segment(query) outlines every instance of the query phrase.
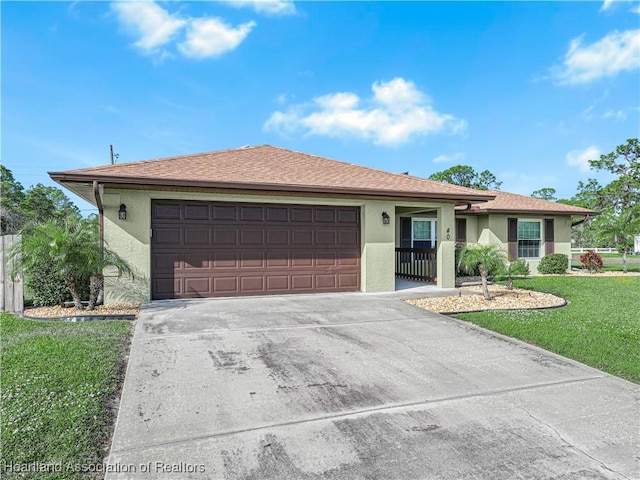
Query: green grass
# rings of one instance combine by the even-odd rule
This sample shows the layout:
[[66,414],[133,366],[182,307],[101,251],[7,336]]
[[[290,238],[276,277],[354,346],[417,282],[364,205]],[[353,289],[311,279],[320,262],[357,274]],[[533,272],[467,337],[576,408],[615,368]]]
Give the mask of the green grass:
[[[4,479],[20,478],[61,479],[95,478],[95,474],[74,472],[66,468],[68,464],[89,467],[101,464],[105,455],[104,446],[108,440],[113,419],[113,413],[109,403],[119,387],[124,371],[124,358],[131,332],[130,323],[121,321],[99,321],[76,323],[25,320],[8,314],[0,314],[1,351],[0,356],[2,371],[0,397],[0,476]],[[23,476],[7,471],[7,464],[22,465],[32,463],[35,467],[62,464],[62,472],[31,472]]]
[[640,383],[640,277],[534,277],[513,281],[516,287],[551,293],[565,298],[569,304],[562,308],[542,310],[500,311],[462,314],[457,317],[489,329],[527,342],[636,383]]

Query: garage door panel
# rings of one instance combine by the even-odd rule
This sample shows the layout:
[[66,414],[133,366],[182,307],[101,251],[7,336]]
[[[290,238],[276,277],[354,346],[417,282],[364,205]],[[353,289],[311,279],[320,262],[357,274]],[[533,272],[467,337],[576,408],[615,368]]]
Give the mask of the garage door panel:
[[359,245],[359,232],[341,230],[338,233],[338,239],[337,244],[343,246],[355,246]]
[[313,212],[312,208],[308,207],[293,207],[291,210],[291,218],[290,216],[292,222],[312,222],[313,218]]
[[336,230],[315,230],[315,245],[336,245]]
[[213,293],[238,293],[238,277],[213,277]]
[[164,219],[181,220],[181,204],[153,204],[153,218],[158,219]]
[[266,221],[271,222],[281,222],[285,223],[289,221],[289,209],[286,207],[266,207]]
[[275,245],[277,246],[288,245],[290,244],[290,231],[283,229],[271,229],[266,231],[266,245]]
[[264,230],[254,229],[246,229],[240,231],[240,245],[261,245],[265,244],[264,239],[265,234]]
[[309,252],[292,252],[291,258],[292,256],[291,264],[292,268],[297,268],[312,267],[314,260],[314,255]]
[[182,241],[181,230],[178,228],[155,228],[153,232],[154,236],[154,243],[158,244],[173,245],[181,245]]
[[288,252],[284,251],[277,251],[273,252],[266,252],[266,262],[267,267],[279,268],[288,268],[290,265],[290,256]]
[[355,274],[338,274],[338,288],[356,288],[359,284],[359,275]]
[[352,253],[338,253],[338,265],[343,266],[355,266],[353,267],[359,266],[360,262],[360,258]]
[[313,231],[310,229],[296,229],[292,231],[292,245],[301,246],[309,246],[313,245]]
[[239,252],[239,268],[242,269],[253,268],[253,269],[257,268],[261,269],[265,267],[265,254],[260,251],[249,251],[245,252]]
[[212,220],[217,221],[223,221],[227,220],[236,221],[237,219],[237,207],[234,205],[221,205],[217,204],[212,206]]
[[161,271],[170,273],[174,271],[174,269],[180,269],[182,265],[183,259],[183,253],[156,253],[153,258],[154,262],[153,266],[156,272],[160,272]]
[[266,275],[267,289],[270,291],[280,291],[280,292],[289,290],[289,275],[284,274],[282,275]]
[[198,296],[207,296],[211,290],[211,278],[207,277],[197,277],[193,278],[184,278],[184,292],[191,294],[195,294]]
[[213,229],[213,245],[231,245],[235,246],[238,242],[238,233],[237,229]]
[[264,206],[241,206],[240,209],[240,220],[244,221],[257,222],[264,222]]
[[336,212],[335,208],[316,208],[315,211],[315,221],[321,223],[335,223],[336,219]]
[[165,298],[176,298],[176,295],[182,295],[181,283],[181,279],[175,278],[155,278],[153,282],[154,298],[162,299]]
[[337,210],[338,214],[338,223],[343,223],[352,224],[359,223],[359,210],[351,208],[348,209],[340,208]]
[[234,252],[213,252],[212,269],[226,269],[231,268],[236,269],[238,266],[238,253]]
[[291,275],[291,284],[292,290],[302,290],[309,291],[313,289],[313,274],[302,274],[298,275],[294,274],[295,275]]
[[210,220],[210,206],[206,204],[190,204],[188,203],[184,205],[184,211],[183,218],[186,220]]
[[171,201],[156,201],[152,206],[152,298],[188,298],[285,293],[292,292],[303,293],[358,290],[360,285],[360,238],[359,209],[354,207],[291,205],[232,204],[221,202]]
[[192,269],[206,269],[210,268],[209,256],[209,252],[205,251],[200,252],[184,253],[184,261],[182,266],[185,270]]
[[337,286],[337,276],[334,274],[320,274],[316,276],[316,289],[335,289]]
[[260,293],[264,292],[265,280],[263,276],[251,276],[247,277],[240,277],[240,286],[241,292],[248,293]]
[[336,253],[332,252],[319,252],[316,256],[316,260],[315,265],[319,267],[333,267],[337,265],[337,257]]
[[210,229],[184,229],[184,241],[185,245],[190,246],[208,246],[210,243]]

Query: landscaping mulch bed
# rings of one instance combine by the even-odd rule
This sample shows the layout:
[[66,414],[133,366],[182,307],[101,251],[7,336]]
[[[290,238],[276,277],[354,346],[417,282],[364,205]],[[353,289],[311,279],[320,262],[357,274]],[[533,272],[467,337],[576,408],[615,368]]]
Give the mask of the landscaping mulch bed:
[[460,294],[456,296],[414,299],[407,301],[411,304],[438,313],[456,313],[487,310],[530,309],[534,309],[558,307],[566,304],[564,299],[551,294],[519,289],[507,290],[505,286],[499,285],[489,285],[491,300],[484,300],[480,286],[469,286],[459,288]]
[[74,307],[67,308],[60,306],[56,306],[29,308],[24,310],[24,316],[32,318],[52,318],[73,317],[108,316],[135,315],[137,319],[140,307],[140,303],[114,303],[106,305],[99,305],[93,310],[79,310]]

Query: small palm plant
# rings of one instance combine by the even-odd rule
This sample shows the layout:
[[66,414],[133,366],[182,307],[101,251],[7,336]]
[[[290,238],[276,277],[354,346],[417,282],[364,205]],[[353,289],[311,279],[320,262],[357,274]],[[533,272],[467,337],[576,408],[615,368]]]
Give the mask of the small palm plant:
[[90,277],[90,296],[88,309],[92,310],[102,295],[103,287],[102,269],[110,266],[115,267],[119,274],[132,274],[130,267],[116,254],[105,247],[101,250],[98,243],[97,227],[92,220],[68,221],[47,220],[45,222],[29,225],[21,230],[21,242],[11,247],[10,258],[15,262],[14,274],[21,270],[26,274],[33,276],[38,275],[43,260],[61,273],[76,308],[84,310],[78,288],[80,279]]
[[469,273],[479,270],[481,278],[483,295],[486,300],[490,299],[488,288],[488,279],[489,275],[500,273],[504,269],[505,259],[505,254],[500,248],[495,245],[473,245],[464,247],[461,251],[458,263],[459,269]]
[[507,290],[513,290],[513,276],[526,276],[530,274],[529,264],[523,259],[509,261],[505,268],[505,274],[507,278]]

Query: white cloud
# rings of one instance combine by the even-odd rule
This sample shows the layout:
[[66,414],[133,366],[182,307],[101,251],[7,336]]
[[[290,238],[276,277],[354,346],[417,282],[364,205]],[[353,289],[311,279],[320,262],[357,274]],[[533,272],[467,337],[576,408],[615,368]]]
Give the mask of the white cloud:
[[133,44],[146,53],[152,53],[156,52],[158,48],[170,42],[180,29],[186,24],[185,20],[171,14],[164,9],[153,2],[137,2],[120,1],[112,3],[112,8],[116,12],[121,23],[140,38]]
[[458,152],[450,155],[440,155],[436,157],[431,161],[434,163],[444,163],[461,162],[465,160],[466,154],[462,152]]
[[255,25],[253,21],[242,24],[235,28],[229,25],[217,18],[205,18],[201,19],[194,19],[190,21],[186,35],[186,39],[178,45],[179,52],[188,57],[199,58],[216,57],[236,48],[247,36]]
[[[173,55],[168,48],[176,43],[177,51],[186,57],[199,59],[217,57],[236,48],[247,36],[255,25],[253,21],[234,27],[215,17],[191,18],[183,18],[176,14],[171,13],[152,1],[131,2],[127,1],[116,1],[111,4],[121,24],[139,38],[133,45],[146,54],[156,55],[162,58]],[[179,41],[175,37],[186,31]]]
[[603,119],[613,119],[617,121],[624,121],[627,117],[627,113],[623,110],[607,110],[602,116]]
[[586,83],[608,76],[612,76],[624,71],[628,71],[640,68],[640,29],[619,32],[615,31],[592,44],[583,46],[581,37],[573,39],[565,56],[562,65],[552,68],[552,77],[556,79],[557,83],[567,85]]
[[590,146],[582,150],[573,150],[567,153],[566,158],[566,163],[570,166],[578,167],[581,172],[588,172],[590,168],[589,160],[595,160],[599,159],[600,155],[600,150],[595,146]]
[[466,130],[466,122],[451,115],[437,112],[431,105],[430,99],[416,88],[414,83],[399,77],[387,82],[374,82],[372,86],[373,97],[363,101],[357,94],[349,92],[333,93],[314,98],[310,103],[294,105],[283,111],[275,111],[265,123],[264,129],[284,133],[305,130],[310,134],[331,137],[354,137],[385,145],[399,145],[407,142],[415,136],[444,132],[461,133]]
[[633,13],[638,14],[640,15],[640,6],[637,6],[631,9],[632,14]]
[[600,9],[600,11],[604,11],[608,10],[611,6],[613,4],[614,0],[604,0]]
[[296,9],[293,1],[289,0],[227,0],[224,2],[236,7],[249,7],[254,9],[258,13],[270,15],[291,15],[296,13]]

